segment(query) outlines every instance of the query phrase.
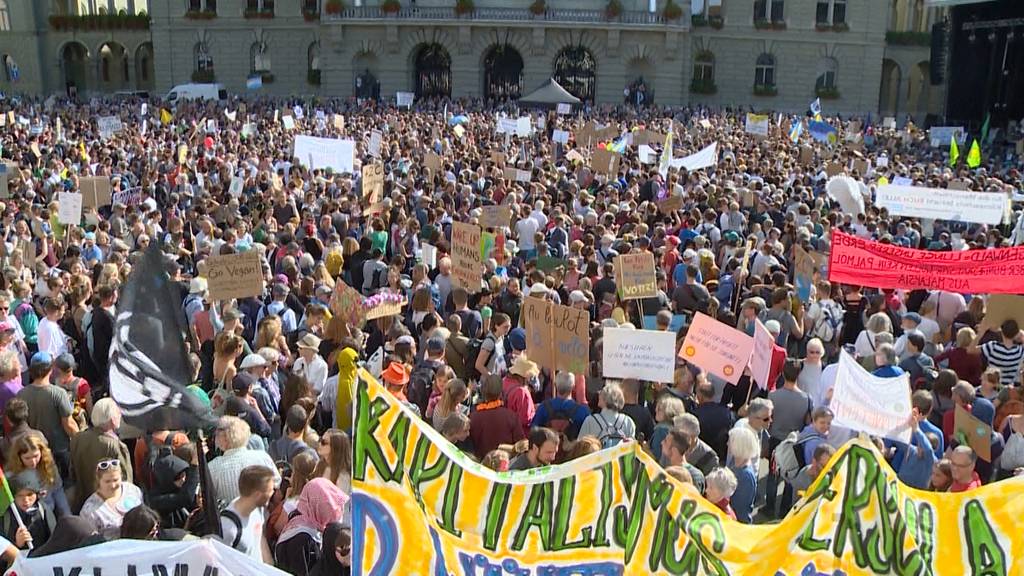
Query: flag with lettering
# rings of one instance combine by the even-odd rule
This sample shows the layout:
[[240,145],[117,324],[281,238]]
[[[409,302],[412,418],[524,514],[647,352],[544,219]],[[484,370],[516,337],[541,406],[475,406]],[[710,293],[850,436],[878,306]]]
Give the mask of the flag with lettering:
[[155,242],[143,255],[121,292],[110,355],[110,394],[122,410],[125,421],[143,430],[190,430],[213,422],[212,412],[187,388],[191,381],[191,365],[185,344],[185,327],[179,286],[172,282],[168,274],[168,260]]

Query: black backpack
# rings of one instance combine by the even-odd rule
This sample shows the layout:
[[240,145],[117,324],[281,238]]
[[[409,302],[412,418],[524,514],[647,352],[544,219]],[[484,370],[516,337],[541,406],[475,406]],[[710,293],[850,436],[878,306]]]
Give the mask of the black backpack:
[[573,425],[572,414],[562,409],[556,410],[553,406],[552,399],[546,399],[543,403],[547,417],[547,422],[546,427],[551,429],[560,434],[573,439],[574,434],[571,434]]
[[476,369],[476,363],[482,349],[483,339],[475,339],[470,339],[467,346],[465,358],[464,359],[466,371],[466,375],[469,380],[479,380],[481,376],[480,372]]

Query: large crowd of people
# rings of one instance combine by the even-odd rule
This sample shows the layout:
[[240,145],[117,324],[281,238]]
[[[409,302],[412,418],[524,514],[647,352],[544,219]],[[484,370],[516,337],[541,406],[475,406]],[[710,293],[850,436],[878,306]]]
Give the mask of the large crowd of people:
[[[832,428],[831,387],[841,349],[878,376],[911,374],[914,426],[912,443],[877,442],[905,485],[937,491],[965,491],[1024,471],[1024,333],[1013,319],[995,326],[985,320],[986,295],[919,290],[880,290],[831,283],[819,266],[809,298],[796,297],[794,249],[827,255],[833,229],[878,241],[933,250],[982,250],[1024,241],[1018,216],[997,227],[901,218],[874,207],[869,196],[881,179],[907,178],[916,185],[946,188],[954,179],[973,189],[1009,194],[1022,188],[1014,129],[1005,130],[988,146],[982,168],[950,167],[944,149],[931,147],[927,132],[908,122],[885,126],[868,118],[825,117],[840,136],[836,142],[791,141],[791,116],[773,115],[767,138],[748,134],[741,110],[588,107],[568,115],[534,110],[529,134],[499,133],[500,119],[531,112],[467,102],[419,102],[408,110],[363,101],[263,100],[178,103],[174,110],[156,101],[6,98],[0,140],[6,171],[0,210],[0,401],[3,468],[14,502],[2,518],[3,558],[52,554],[117,538],[182,539],[217,533],[224,544],[294,575],[347,575],[351,561],[351,411],[359,367],[378,357],[380,379],[389,391],[457,447],[495,470],[522,470],[555,464],[626,442],[637,442],[671,474],[742,523],[782,518],[851,434]],[[177,262],[170,279],[179,287],[193,377],[187,388],[217,416],[206,440],[189,430],[149,430],[127,425],[109,392],[108,363],[120,292],[140,254],[153,242]],[[603,378],[602,329],[610,327],[668,329],[680,315],[679,344],[696,312],[752,334],[758,319],[776,339],[777,366],[767,391],[752,385],[749,371],[734,385],[680,359],[673,383]],[[525,298],[545,298],[590,314],[590,362],[585,373],[552,372],[531,359],[521,314]],[[467,287],[454,279],[451,223],[478,223],[484,205],[510,206],[509,226],[490,230],[504,239],[503,249],[483,253],[480,285]],[[263,296],[213,301],[204,274],[206,257],[248,252],[259,254],[267,287]],[[291,157],[296,134],[355,140],[355,173],[308,168],[306,159]],[[367,297],[392,292],[408,301],[399,314],[353,324],[331,303],[342,282]],[[620,299],[616,259],[635,252],[651,252],[656,262],[657,296],[639,301]],[[865,187],[866,211],[846,214],[825,192],[826,165],[839,163]],[[79,191],[84,178],[99,176],[111,180],[110,202],[87,198],[78,224],[61,223],[58,192]],[[718,142],[718,163],[695,171],[658,169],[664,134],[671,130],[676,158]],[[993,427],[990,456],[984,461],[956,433],[952,414],[958,405]],[[360,166],[381,162],[385,189],[372,205],[363,190]],[[614,174],[594,173],[589,160],[600,147],[623,151]],[[200,499],[199,458],[206,457],[216,503]],[[615,127],[607,139],[579,141],[584,121]],[[641,130],[659,133],[645,159],[627,138]],[[119,117],[120,131],[100,133],[98,117]],[[555,142],[555,130],[572,132],[569,142]],[[792,446],[795,458],[779,457],[778,446]],[[427,168],[427,155],[441,158],[441,167]],[[221,529],[207,525],[214,505]]]

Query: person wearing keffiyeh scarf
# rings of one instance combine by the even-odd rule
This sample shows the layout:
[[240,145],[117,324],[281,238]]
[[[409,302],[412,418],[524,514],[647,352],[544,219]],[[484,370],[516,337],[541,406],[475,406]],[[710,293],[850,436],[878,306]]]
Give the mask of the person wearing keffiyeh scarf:
[[342,519],[349,497],[328,480],[323,478],[317,478],[308,483],[304,488],[297,503],[297,511],[288,522],[278,541],[275,550],[276,561],[279,568],[297,576],[308,576],[320,559],[323,533],[327,526]]

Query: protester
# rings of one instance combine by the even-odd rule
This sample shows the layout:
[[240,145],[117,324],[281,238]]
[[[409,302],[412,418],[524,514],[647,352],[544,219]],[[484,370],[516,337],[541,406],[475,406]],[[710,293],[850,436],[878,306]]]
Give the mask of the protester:
[[270,550],[264,537],[265,519],[263,509],[269,502],[274,490],[276,470],[257,465],[242,468],[238,474],[236,491],[238,495],[232,498],[220,513],[220,528],[222,541],[233,548],[261,562],[269,562],[271,558]]
[[278,565],[291,574],[298,576],[308,576],[321,559],[321,549],[320,544],[323,540],[323,533],[327,526],[342,516],[349,497],[336,486],[324,478],[318,478],[309,482],[303,489],[296,506],[296,512],[288,522],[275,547],[275,557]]
[[143,503],[143,495],[141,490],[133,484],[124,480],[120,462],[117,458],[98,462],[95,466],[94,473],[96,490],[85,500],[79,515],[93,522],[98,532],[108,539],[118,538],[124,515],[133,508]]

